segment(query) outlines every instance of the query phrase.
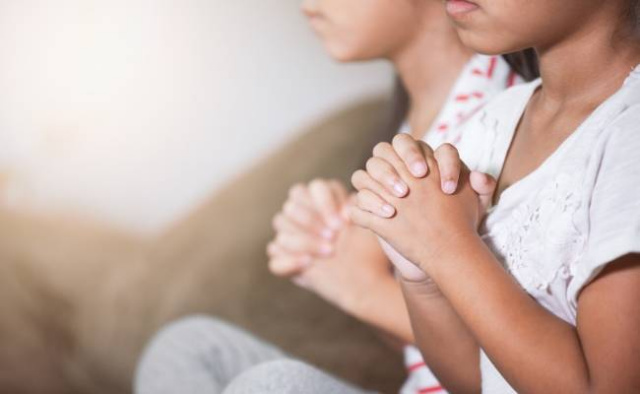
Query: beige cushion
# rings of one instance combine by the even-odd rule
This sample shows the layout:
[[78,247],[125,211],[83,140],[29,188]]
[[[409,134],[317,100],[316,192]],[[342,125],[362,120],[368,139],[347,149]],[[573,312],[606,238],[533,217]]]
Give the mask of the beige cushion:
[[129,390],[137,359],[146,342],[163,323],[193,313],[205,313],[228,319],[289,352],[356,383],[385,392],[396,392],[403,375],[400,356],[381,344],[370,328],[345,315],[313,295],[271,275],[266,266],[265,245],[273,235],[270,222],[285,200],[288,188],[296,182],[305,182],[315,177],[336,177],[347,181],[354,170],[361,166],[373,146],[382,136],[378,131],[386,120],[385,101],[376,100],[347,109],[311,129],[234,181],[157,239],[148,241],[113,231],[97,224],[0,212],[0,392],[24,393],[125,393]]

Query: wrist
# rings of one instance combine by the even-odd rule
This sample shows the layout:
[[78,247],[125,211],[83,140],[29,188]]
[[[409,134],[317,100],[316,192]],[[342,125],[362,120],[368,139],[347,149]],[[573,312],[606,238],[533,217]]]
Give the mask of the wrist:
[[430,298],[439,298],[444,297],[440,290],[437,284],[431,277],[427,277],[421,280],[415,280],[399,277],[399,281],[402,287],[407,290],[413,294],[419,294],[423,297]]
[[439,247],[435,253],[426,254],[420,259],[421,268],[430,275],[431,279],[437,284],[439,275],[443,270],[450,270],[452,269],[457,271],[461,268],[460,265],[466,262],[470,262],[474,259],[467,257],[476,254],[479,248],[485,248],[484,242],[478,233],[474,230],[466,230],[450,235],[444,239],[439,240]]
[[370,279],[367,286],[362,286],[349,292],[342,297],[337,304],[340,309],[353,316],[362,320],[366,320],[369,315],[379,307],[380,302],[379,295],[387,294],[386,290],[395,286],[397,287],[397,283],[395,279],[392,275],[380,275]]

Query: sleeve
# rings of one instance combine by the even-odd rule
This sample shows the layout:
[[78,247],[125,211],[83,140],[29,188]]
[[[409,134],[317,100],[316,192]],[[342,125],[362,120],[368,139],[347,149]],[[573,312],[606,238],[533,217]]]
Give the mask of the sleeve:
[[599,152],[597,162],[594,166],[591,198],[589,202],[589,230],[585,254],[576,265],[568,290],[569,300],[573,309],[577,311],[577,299],[580,291],[598,275],[606,265],[627,254],[640,253],[640,159],[640,106],[630,109],[612,125],[606,139],[595,152]]

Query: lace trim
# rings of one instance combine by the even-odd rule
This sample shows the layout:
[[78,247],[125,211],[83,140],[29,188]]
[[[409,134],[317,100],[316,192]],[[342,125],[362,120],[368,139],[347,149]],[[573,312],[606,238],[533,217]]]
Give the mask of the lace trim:
[[488,245],[500,259],[504,266],[518,281],[525,290],[530,291],[536,290],[543,291],[547,290],[552,282],[559,278],[567,280],[575,275],[574,268],[586,242],[586,235],[576,223],[575,216],[583,205],[582,199],[574,191],[579,190],[576,179],[567,174],[560,174],[533,198],[514,209],[508,217],[493,226],[485,237]]

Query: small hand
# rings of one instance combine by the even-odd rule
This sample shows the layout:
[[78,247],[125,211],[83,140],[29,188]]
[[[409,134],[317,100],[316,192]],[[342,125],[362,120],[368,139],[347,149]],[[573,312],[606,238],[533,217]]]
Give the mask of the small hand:
[[[416,260],[423,257],[425,246],[432,244],[424,240],[423,236],[436,239],[445,234],[451,234],[452,228],[459,232],[466,224],[475,229],[490,203],[496,182],[488,175],[477,173],[470,174],[459,158],[457,150],[446,143],[435,152],[426,144],[407,135],[395,137],[393,146],[386,144],[378,145],[374,151],[375,160],[371,161],[366,171],[358,171],[351,180],[358,191],[358,208],[351,211],[355,223],[372,230],[386,240],[410,261],[398,258],[392,259],[398,270],[405,279],[416,280],[425,280],[427,275],[415,268],[422,265]],[[390,179],[400,180],[407,185],[407,192],[401,196],[398,192],[394,195],[389,190]],[[416,177],[420,159],[426,164],[420,177]],[[393,213],[389,215],[388,205],[393,208]]]
[[373,292],[382,291],[382,283],[394,280],[390,263],[382,251],[377,237],[370,231],[349,223],[338,234],[333,255],[329,257],[321,257],[314,259],[313,263],[293,278],[294,283],[315,293],[324,299],[349,313],[358,315],[370,307],[368,300]]
[[[274,226],[277,232],[276,238],[268,247],[271,271],[278,276],[290,278],[298,285],[312,291],[331,303],[350,313],[360,313],[365,307],[366,295],[376,290],[382,280],[393,280],[389,262],[384,255],[374,234],[350,223],[346,214],[348,205],[355,205],[355,195],[348,196],[345,188],[336,181],[316,180],[307,185],[296,185],[290,191],[290,196],[283,211],[274,217]],[[323,250],[323,246],[331,248],[330,252]]]
[[[366,170],[357,170],[352,177],[352,184],[359,190],[369,189],[374,195],[367,193],[358,195],[371,207],[371,212],[381,217],[391,218],[395,213],[395,208],[391,203],[394,198],[405,198],[409,193],[407,182],[417,178],[425,178],[429,173],[430,169],[427,158],[431,156],[435,159],[440,178],[441,190],[446,194],[450,195],[456,192],[462,170],[464,165],[460,159],[457,149],[449,144],[443,144],[434,152],[425,142],[418,140],[407,134],[398,134],[393,140],[392,144],[386,143],[380,143],[373,149],[373,157],[367,161]],[[471,188],[476,191],[480,200],[482,209],[482,217],[491,204],[497,182],[490,175],[474,171],[470,177]]]
[[306,185],[299,184],[292,187],[289,192],[289,197],[283,206],[283,210],[274,217],[273,226],[276,232],[276,238],[267,246],[267,253],[270,257],[269,268],[275,275],[285,277],[295,276],[310,265],[315,258],[328,257],[334,253],[337,234],[344,226],[348,220],[345,209],[348,193],[342,184],[334,180],[323,180],[317,179]]

